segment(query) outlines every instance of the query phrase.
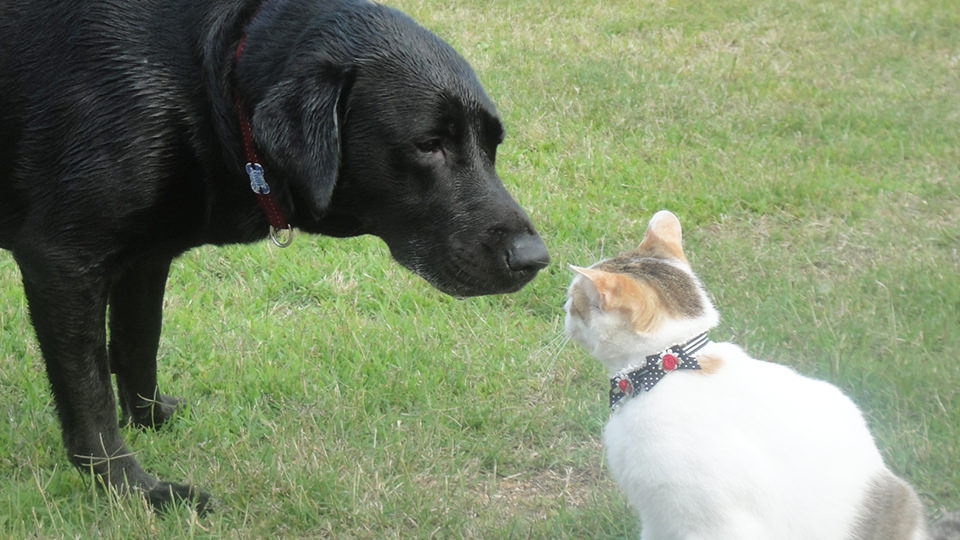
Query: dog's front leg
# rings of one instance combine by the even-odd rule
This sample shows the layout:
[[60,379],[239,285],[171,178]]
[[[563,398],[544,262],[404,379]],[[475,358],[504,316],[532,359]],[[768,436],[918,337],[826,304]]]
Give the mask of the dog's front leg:
[[170,258],[146,258],[125,266],[112,285],[109,298],[110,308],[110,332],[109,355],[111,369],[117,376],[118,395],[123,415],[121,423],[129,422],[137,426],[157,428],[171,416],[178,403],[177,399],[160,393],[157,384],[157,364],[156,359],[162,323],[162,308],[165,285],[170,263]]
[[120,434],[106,346],[106,309],[109,286],[109,272],[106,266],[61,248],[50,248],[25,242],[12,251],[21,269],[32,320],[45,362],[63,433],[63,439],[70,461],[81,470],[92,472],[101,483],[122,493],[131,490],[140,492],[155,506],[160,507],[178,500],[191,500],[201,512],[207,508],[210,496],[188,486],[161,481],[143,470],[125,444]]
[[115,403],[105,346],[105,321],[108,279],[104,267],[62,249],[24,244],[13,251],[20,266],[33,324],[43,356],[62,428],[64,442],[71,462],[82,469],[91,470],[110,484],[120,488],[125,479],[130,486],[150,489],[157,480],[141,469],[124,444],[119,432]]

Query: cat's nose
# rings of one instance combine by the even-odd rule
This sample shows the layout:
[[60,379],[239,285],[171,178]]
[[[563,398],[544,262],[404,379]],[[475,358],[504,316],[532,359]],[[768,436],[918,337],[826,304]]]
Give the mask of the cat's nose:
[[514,271],[536,271],[545,267],[549,264],[550,258],[544,243],[538,235],[530,233],[523,233],[514,237],[509,243],[507,249],[507,264],[510,269]]

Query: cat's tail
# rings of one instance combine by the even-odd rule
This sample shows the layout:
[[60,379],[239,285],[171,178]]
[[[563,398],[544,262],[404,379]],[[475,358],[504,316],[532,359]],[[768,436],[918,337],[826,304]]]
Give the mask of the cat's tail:
[[960,511],[953,511],[945,514],[936,521],[930,527],[930,534],[931,540],[960,540]]

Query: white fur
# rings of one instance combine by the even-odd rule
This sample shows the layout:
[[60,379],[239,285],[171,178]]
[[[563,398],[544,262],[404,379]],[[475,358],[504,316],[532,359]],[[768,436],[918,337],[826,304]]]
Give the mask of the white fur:
[[736,345],[712,343],[699,354],[723,359],[723,366],[713,375],[686,370],[670,373],[652,391],[628,400],[612,414],[604,432],[609,468],[642,518],[644,540],[702,539],[721,540],[847,540],[868,483],[886,469],[858,408],[833,385],[801,376],[789,368],[750,358]]

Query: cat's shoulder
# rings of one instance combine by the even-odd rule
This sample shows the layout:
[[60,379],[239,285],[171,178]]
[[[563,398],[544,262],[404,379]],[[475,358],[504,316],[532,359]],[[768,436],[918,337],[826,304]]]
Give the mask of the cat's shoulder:
[[756,358],[747,353],[744,348],[737,344],[729,342],[712,342],[704,348],[699,357],[701,365],[709,366],[714,371],[726,370],[738,372],[751,372],[755,375],[761,375],[777,379],[795,379],[808,381],[812,384],[834,386],[824,381],[803,375],[791,366],[763,359]]
[[727,342],[712,342],[709,346],[704,348],[698,359],[706,374],[714,372],[727,381],[737,386],[762,387],[773,391],[784,397],[801,400],[805,403],[818,403],[824,406],[842,406],[860,414],[859,410],[842,389],[830,382],[803,374],[790,366],[752,357],[739,345]]

